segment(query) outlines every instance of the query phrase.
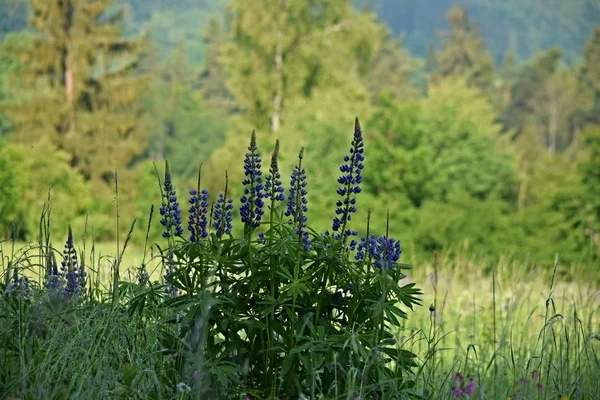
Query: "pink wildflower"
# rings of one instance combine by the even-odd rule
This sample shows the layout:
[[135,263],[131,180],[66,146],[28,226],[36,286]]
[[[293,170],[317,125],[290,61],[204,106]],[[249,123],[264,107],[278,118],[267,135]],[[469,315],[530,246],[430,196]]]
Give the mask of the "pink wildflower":
[[467,385],[464,390],[466,394],[470,396],[471,395],[474,393],[475,389],[475,380],[473,379],[471,379],[469,383]]
[[537,390],[540,392],[544,391],[543,390],[543,384],[540,382],[538,382],[536,386],[537,386]]
[[463,389],[460,387],[454,387],[451,392],[453,397],[456,399],[460,398],[463,394]]
[[463,379],[462,375],[458,372],[456,372],[453,377],[453,382],[459,383],[463,381]]

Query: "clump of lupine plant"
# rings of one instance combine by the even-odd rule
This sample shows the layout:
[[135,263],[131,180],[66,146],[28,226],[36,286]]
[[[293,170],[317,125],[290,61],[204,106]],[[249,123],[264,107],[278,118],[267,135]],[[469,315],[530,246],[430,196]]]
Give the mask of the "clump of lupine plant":
[[[337,202],[331,234],[319,234],[308,227],[307,175],[303,165],[304,149],[300,151],[298,161],[291,174],[287,196],[282,185],[278,163],[279,143],[275,144],[268,173],[264,180],[255,131],[251,136],[244,162],[244,176],[239,210],[244,229],[243,239],[231,237],[233,201],[229,196],[227,171],[224,193],[218,195],[212,211],[210,240],[200,247],[197,242],[204,234],[204,222],[208,201],[200,187],[191,192],[190,222],[192,237],[169,241],[171,248],[165,253],[177,259],[178,269],[175,280],[183,290],[177,302],[168,303],[181,318],[181,337],[185,343],[172,348],[178,355],[180,380],[209,398],[244,393],[251,397],[315,397],[317,392],[336,398],[345,393],[354,393],[358,396],[380,396],[407,390],[414,386],[405,373],[415,365],[414,354],[397,347],[392,331],[407,314],[401,308],[417,305],[420,292],[413,285],[399,286],[405,266],[398,263],[401,252],[399,242],[386,233],[381,236],[367,234],[360,244],[353,238],[359,233],[350,226],[361,188],[364,153],[362,130],[357,118],[349,155],[344,157],[337,192],[341,199]],[[176,201],[174,189],[165,187],[171,205],[162,204],[172,218],[180,214],[171,212]],[[269,199],[270,218],[264,231],[255,232],[265,217],[264,199]],[[278,203],[287,199],[282,221],[275,212]],[[175,229],[177,218],[163,226]],[[348,257],[348,253],[357,250],[355,257]],[[345,251],[331,251],[333,245]]]

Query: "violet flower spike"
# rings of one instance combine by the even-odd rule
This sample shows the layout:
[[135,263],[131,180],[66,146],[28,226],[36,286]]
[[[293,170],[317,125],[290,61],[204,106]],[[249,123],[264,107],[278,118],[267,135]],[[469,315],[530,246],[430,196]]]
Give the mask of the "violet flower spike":
[[296,226],[294,230],[303,244],[303,250],[309,251],[311,242],[309,238],[309,234],[306,230],[307,223],[308,201],[306,197],[307,193],[306,171],[302,166],[302,161],[304,149],[302,146],[299,155],[299,163],[295,166],[291,176],[290,186],[290,190],[288,198],[287,208],[284,215],[291,218],[288,221]]
[[281,201],[285,200],[284,189],[282,185],[281,177],[278,166],[279,140],[277,140],[275,146],[271,159],[271,162],[269,172],[265,180],[265,184],[264,188],[266,193],[270,199],[273,207],[276,201]]
[[219,240],[224,234],[231,234],[232,226],[232,221],[233,199],[231,198],[226,199],[228,192],[228,175],[226,170],[225,172],[226,179],[225,188],[225,192],[218,195],[217,201],[214,207],[212,219],[213,221],[213,228],[216,230],[215,234]]
[[336,202],[336,216],[333,220],[332,231],[337,232],[334,237],[345,243],[347,237],[352,236],[357,236],[358,232],[347,229],[347,223],[352,219],[352,214],[356,212],[356,195],[361,192],[362,173],[364,157],[364,146],[362,132],[358,119],[356,117],[354,135],[349,155],[344,156],[344,164],[339,168],[343,175],[337,179],[342,186],[336,192],[343,198]]
[[245,224],[246,229],[259,227],[264,212],[263,208],[264,204],[263,198],[269,196],[265,193],[262,181],[261,160],[256,143],[256,135],[254,130],[251,136],[251,140],[244,161],[245,178],[242,182],[245,188],[244,193],[240,200],[241,205],[240,210],[241,221]]
[[165,161],[165,174],[162,198],[162,204],[160,211],[161,216],[163,217],[160,222],[166,228],[162,235],[163,237],[168,238],[174,236],[181,236],[183,233],[182,223],[180,213],[179,204],[177,201],[176,192],[173,186],[168,161]]

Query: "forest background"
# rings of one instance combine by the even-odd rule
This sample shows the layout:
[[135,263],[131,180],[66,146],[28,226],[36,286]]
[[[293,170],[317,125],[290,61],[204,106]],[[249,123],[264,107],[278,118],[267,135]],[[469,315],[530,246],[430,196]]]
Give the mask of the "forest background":
[[[367,203],[373,210],[372,229],[385,230],[385,210],[391,213],[390,235],[401,239],[404,253],[413,259],[431,258],[431,251],[470,252],[529,260],[540,265],[551,265],[559,253],[568,264],[595,263],[600,251],[600,3],[593,0],[429,0],[304,0],[128,0],[120,3],[107,0],[0,0],[0,236],[34,241],[38,233],[40,213],[51,186],[53,231],[66,233],[69,222],[78,238],[86,225],[98,243],[114,241],[116,208],[114,174],[118,170],[120,219],[137,221],[132,243],[143,244],[151,204],[160,204],[160,191],[154,168],[168,158],[179,194],[195,188],[199,163],[203,163],[202,181],[214,201],[228,171],[232,194],[239,199],[243,157],[253,128],[265,160],[279,138],[282,175],[288,177],[301,146],[305,146],[311,227],[328,230],[337,195],[331,185],[357,115],[365,132],[365,183],[354,228],[366,231]],[[160,226],[156,221],[150,232],[153,239],[160,237]]]

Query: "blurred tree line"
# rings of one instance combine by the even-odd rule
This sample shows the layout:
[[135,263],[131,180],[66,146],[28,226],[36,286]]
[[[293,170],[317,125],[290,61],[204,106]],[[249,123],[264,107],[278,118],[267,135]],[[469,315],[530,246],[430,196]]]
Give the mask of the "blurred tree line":
[[[438,39],[423,53],[411,52],[411,35],[399,40],[391,29],[416,30],[423,11],[415,2],[328,0],[263,0],[259,3],[243,1],[138,0],[116,3],[109,0],[0,0],[0,230],[7,234],[16,229],[21,239],[33,239],[37,233],[39,214],[51,188],[53,221],[60,231],[71,221],[81,232],[85,223],[97,240],[112,240],[115,235],[115,173],[118,169],[120,216],[124,220],[138,219],[134,240],[143,240],[150,206],[161,201],[153,162],[169,159],[184,206],[187,190],[193,187],[199,163],[204,163],[203,181],[213,200],[224,185],[224,170],[228,169],[233,195],[238,196],[250,131],[256,128],[265,164],[276,139],[281,139],[281,166],[284,176],[290,173],[301,145],[306,147],[311,226],[329,230],[335,206],[337,169],[349,144],[354,116],[360,116],[365,131],[367,155],[364,188],[355,227],[365,231],[367,207],[373,208],[372,230],[384,231],[386,209],[392,213],[391,234],[401,239],[406,253],[416,256],[443,249],[484,251],[493,256],[508,254],[550,265],[557,252],[570,262],[593,261],[600,253],[600,35],[600,28],[592,29],[584,11],[597,12],[587,1],[582,0],[559,23],[578,27],[577,32],[558,41],[568,52],[535,39],[518,47],[487,45],[494,19],[521,33],[517,16],[526,11],[550,20],[558,9],[513,2],[498,3],[473,0],[463,3],[476,11],[447,4],[446,25],[434,33]],[[407,13],[390,22],[392,4],[406,3]],[[589,28],[593,33],[580,43],[581,31]],[[158,237],[159,227],[154,222],[153,237]]]

